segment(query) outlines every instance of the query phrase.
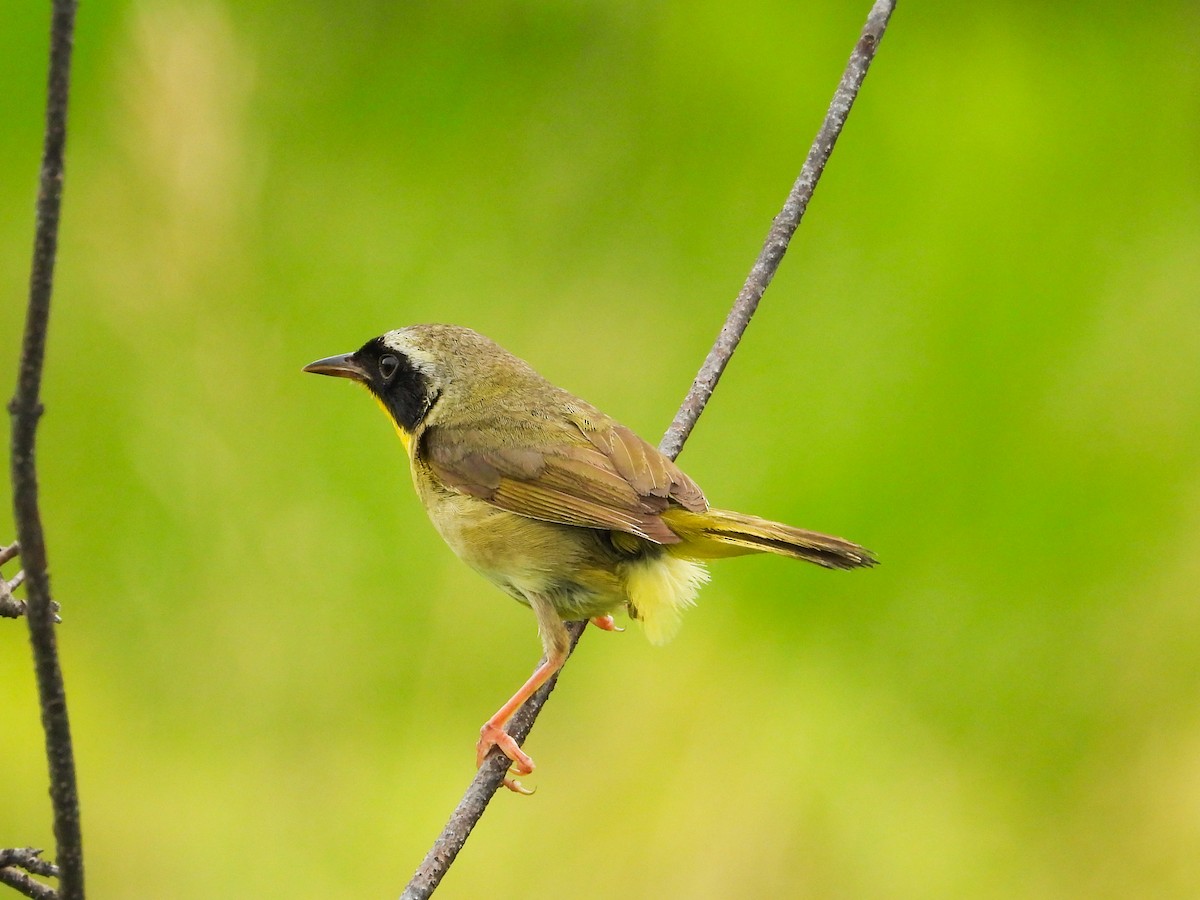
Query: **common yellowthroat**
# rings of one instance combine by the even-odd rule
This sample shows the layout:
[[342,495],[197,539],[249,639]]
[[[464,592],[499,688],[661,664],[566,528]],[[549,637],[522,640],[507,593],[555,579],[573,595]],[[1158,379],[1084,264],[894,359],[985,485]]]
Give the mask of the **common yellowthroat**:
[[[541,377],[530,365],[468,328],[436,324],[405,327],[372,339],[355,352],[312,362],[303,371],[348,378],[365,386],[391,420],[407,453],[416,490],[437,531],[462,560],[535,613],[545,656],[528,681],[483,725],[477,747],[477,766],[497,744],[521,775],[533,771],[533,761],[504,729],[512,715],[565,661],[569,641],[564,621],[585,619],[613,631],[612,613],[625,609],[655,644],[669,640],[708,577],[703,561],[764,551],[840,570],[874,565],[872,553],[849,541],[710,506],[698,485],[654,447],[594,407]],[[510,772],[504,783],[512,790],[526,792]]]

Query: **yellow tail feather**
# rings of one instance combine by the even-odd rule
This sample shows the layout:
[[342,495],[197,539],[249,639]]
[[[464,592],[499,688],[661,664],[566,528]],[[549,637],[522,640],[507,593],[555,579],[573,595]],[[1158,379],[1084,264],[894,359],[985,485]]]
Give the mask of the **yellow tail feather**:
[[731,511],[714,509],[699,514],[676,506],[663,513],[662,518],[669,528],[682,539],[680,543],[663,546],[668,554],[686,560],[706,560],[762,552],[768,552],[810,562],[827,568],[844,569],[873,566],[877,563],[870,551],[841,538],[796,528],[764,519]]

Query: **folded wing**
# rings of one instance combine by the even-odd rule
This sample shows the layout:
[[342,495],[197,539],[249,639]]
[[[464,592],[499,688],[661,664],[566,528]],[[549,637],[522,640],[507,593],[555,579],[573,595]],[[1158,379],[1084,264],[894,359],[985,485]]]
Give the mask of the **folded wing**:
[[[548,441],[540,431],[471,427],[431,426],[421,440],[422,458],[447,487],[479,498],[508,511],[536,519],[570,525],[625,532],[659,544],[674,544],[682,540],[664,522],[661,514],[673,505],[701,513],[708,505],[699,487],[655,448],[628,429],[589,408],[569,410],[554,441]],[[478,446],[481,435],[506,435],[503,442],[493,439],[490,446]]]

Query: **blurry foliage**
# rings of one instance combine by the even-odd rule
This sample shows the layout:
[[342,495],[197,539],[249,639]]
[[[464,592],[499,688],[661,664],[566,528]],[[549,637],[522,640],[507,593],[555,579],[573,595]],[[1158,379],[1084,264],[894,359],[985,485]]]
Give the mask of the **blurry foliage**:
[[[667,425],[797,170],[867,8],[852,4],[149,2],[81,7],[64,221],[40,438],[44,507],[80,772],[89,878],[95,896],[390,896],[403,884],[469,777],[476,728],[529,670],[538,652],[532,617],[457,563],[425,522],[389,426],[359,392],[299,373],[300,366],[406,322],[447,321],[475,326],[654,440]],[[655,651],[636,634],[588,636],[530,746],[540,763],[536,798],[501,797],[442,888],[447,897],[1195,897],[1200,884],[1200,84],[1200,56],[1180,48],[1200,23],[1193,3],[1070,5],[903,3],[793,249],[682,461],[717,503],[851,536],[879,552],[881,569],[839,576],[769,558],[722,563],[678,640]],[[12,4],[0,40],[5,126],[0,132],[0,372],[14,372],[31,238],[47,25],[41,4]],[[23,628],[0,625],[0,680],[6,686],[0,845],[51,844],[35,697]]]

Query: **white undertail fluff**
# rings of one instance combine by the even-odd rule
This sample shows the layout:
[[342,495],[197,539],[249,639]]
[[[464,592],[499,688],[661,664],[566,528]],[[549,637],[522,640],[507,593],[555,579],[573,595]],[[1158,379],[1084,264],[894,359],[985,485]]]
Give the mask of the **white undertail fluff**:
[[709,579],[709,573],[702,563],[663,554],[652,558],[644,558],[628,563],[625,573],[626,586],[631,608],[630,612],[641,622],[647,638],[652,644],[661,645],[670,640],[679,630],[684,610],[695,605],[697,593]]

